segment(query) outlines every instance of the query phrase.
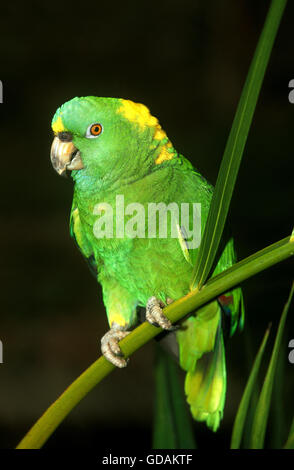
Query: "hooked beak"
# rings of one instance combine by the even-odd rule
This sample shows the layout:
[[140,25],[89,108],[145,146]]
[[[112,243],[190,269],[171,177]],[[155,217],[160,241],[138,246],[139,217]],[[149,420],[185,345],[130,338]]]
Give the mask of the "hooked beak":
[[53,167],[60,176],[66,176],[67,170],[78,170],[84,168],[84,166],[81,157],[80,152],[69,139],[59,138],[58,136],[54,138],[51,148],[50,156]]

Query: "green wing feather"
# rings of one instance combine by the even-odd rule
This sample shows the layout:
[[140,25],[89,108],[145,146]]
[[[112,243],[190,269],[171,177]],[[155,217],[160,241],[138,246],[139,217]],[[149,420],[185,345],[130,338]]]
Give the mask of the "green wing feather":
[[94,257],[94,253],[90,244],[88,240],[85,232],[82,227],[82,224],[80,218],[79,211],[75,204],[75,200],[73,202],[70,215],[70,234],[84,257],[93,275],[97,278],[97,268],[96,261]]

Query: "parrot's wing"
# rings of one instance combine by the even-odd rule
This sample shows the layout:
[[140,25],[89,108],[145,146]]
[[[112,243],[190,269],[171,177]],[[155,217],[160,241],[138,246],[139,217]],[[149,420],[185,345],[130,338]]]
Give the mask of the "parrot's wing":
[[[223,325],[224,331],[228,331],[230,336],[232,336],[238,326],[242,330],[244,323],[244,310],[243,297],[241,288],[235,288],[234,290],[227,292],[219,297],[218,300],[222,308],[224,314],[225,320]],[[233,238],[230,238],[224,249],[213,273],[213,277],[232,266],[236,261],[236,257],[234,247]],[[194,265],[195,257],[197,258],[196,250],[190,250],[187,242],[187,238],[184,227],[177,225],[178,239],[182,253],[186,261],[192,266]]]
[[73,203],[70,216],[70,234],[74,240],[79,249],[83,255],[91,271],[95,278],[97,277],[97,266],[93,251],[83,230],[82,225],[80,220],[79,211],[75,204],[73,200]]
[[184,227],[180,227],[179,224],[177,224],[178,240],[184,257],[189,264],[193,265],[190,254],[189,249],[187,242],[187,238]]

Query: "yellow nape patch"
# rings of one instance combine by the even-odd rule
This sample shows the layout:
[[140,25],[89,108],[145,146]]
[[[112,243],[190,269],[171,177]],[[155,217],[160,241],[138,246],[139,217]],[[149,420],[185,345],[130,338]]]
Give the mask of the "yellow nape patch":
[[165,132],[161,127],[159,124],[156,126],[156,130],[153,138],[157,140],[163,140],[161,139],[167,138],[167,136]]
[[52,128],[54,132],[55,133],[64,132],[66,130],[62,121],[61,117],[59,116],[55,122],[53,123]]
[[148,108],[144,105],[139,103],[135,103],[130,100],[125,100],[121,99],[121,105],[118,110],[123,116],[131,122],[137,124],[142,131],[147,127],[154,128],[154,132],[153,139],[162,142],[161,148],[159,153],[156,158],[155,164],[160,164],[165,161],[170,160],[175,156],[175,152],[165,132],[161,127],[156,117],[152,116]]
[[120,326],[125,326],[127,322],[126,321],[122,314],[118,312],[114,311],[109,313],[108,318],[110,326],[114,323],[118,324]]
[[151,127],[155,127],[158,123],[158,119],[152,116],[148,108],[144,105],[139,103],[135,103],[130,100],[121,100],[121,106],[117,111],[122,114],[126,118],[130,121],[139,125],[139,127],[143,130],[146,126]]
[[169,141],[167,144],[163,146],[158,156],[155,161],[155,164],[160,164],[165,161],[170,160],[174,157],[174,152],[170,152],[168,148],[172,148],[172,145]]

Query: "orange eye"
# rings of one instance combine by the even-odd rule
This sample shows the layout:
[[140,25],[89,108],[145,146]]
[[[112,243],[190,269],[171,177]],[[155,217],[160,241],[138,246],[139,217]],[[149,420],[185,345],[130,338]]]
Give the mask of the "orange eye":
[[99,123],[93,123],[88,126],[86,133],[86,138],[95,138],[99,136],[102,133],[103,129],[102,125]]
[[95,137],[101,134],[102,130],[102,125],[98,123],[94,123],[96,124],[92,124],[90,128],[90,134]]

